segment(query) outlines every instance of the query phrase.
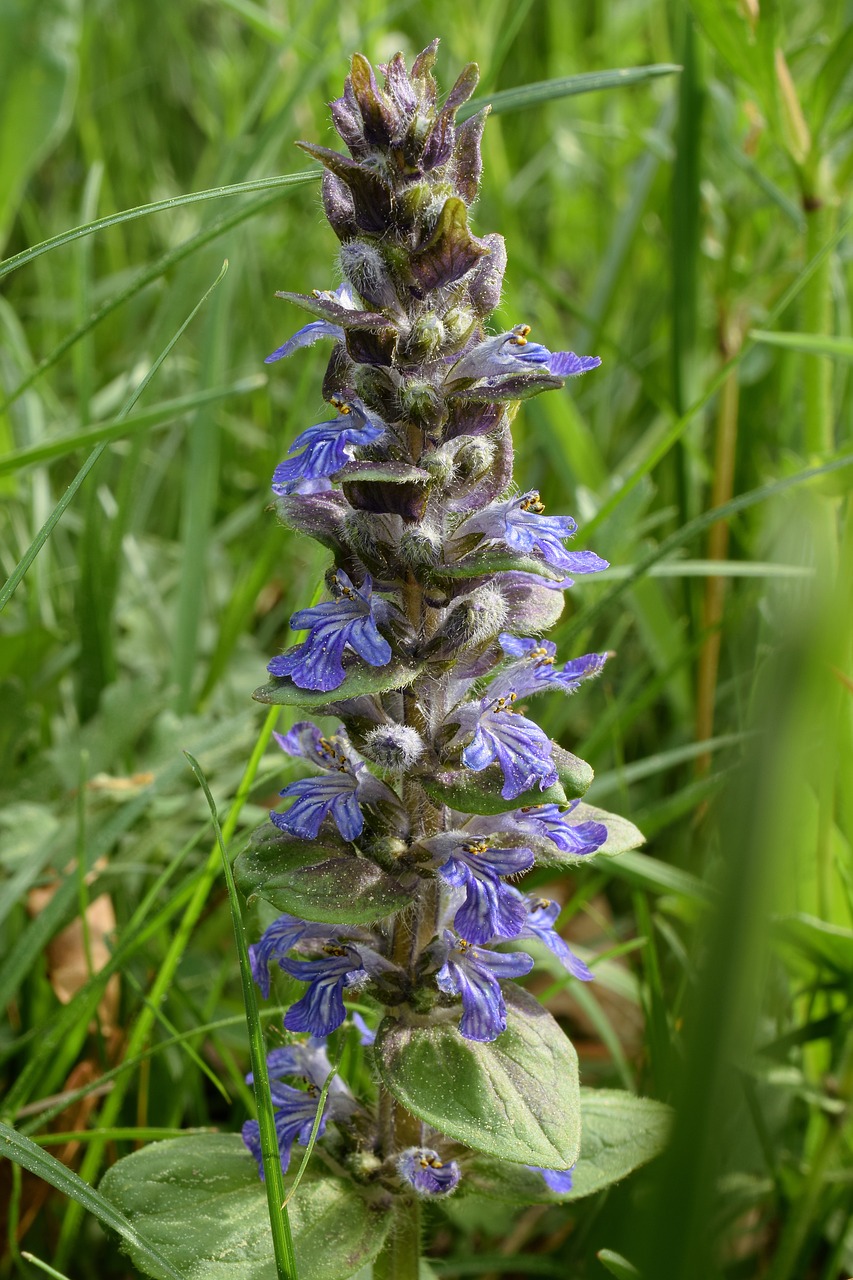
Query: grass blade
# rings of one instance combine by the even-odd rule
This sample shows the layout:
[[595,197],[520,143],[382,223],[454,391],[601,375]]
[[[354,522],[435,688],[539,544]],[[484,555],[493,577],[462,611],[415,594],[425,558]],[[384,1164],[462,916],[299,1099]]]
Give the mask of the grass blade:
[[754,341],[787,349],[806,354],[832,357],[845,360],[853,360],[853,338],[800,332],[772,332],[764,330],[754,329],[749,331],[748,336]]
[[492,114],[499,114],[541,105],[552,100],[615,88],[625,87],[679,72],[682,68],[676,64],[667,63],[622,69],[585,73],[567,77],[562,77],[511,88],[488,96],[480,96],[463,105],[458,112],[457,118],[461,121],[473,115],[485,105],[491,105]]
[[342,1045],[320,1092],[317,1108],[308,1143],[303,1157],[290,1189],[283,1203],[283,1209],[293,1197],[307,1168],[315,1143],[324,1112],[330,1087],[337,1073],[343,1049]]
[[[0,592],[0,613],[4,609],[79,489],[107,447],[107,441],[102,441],[89,456],[53,510]],[[125,403],[119,415],[119,419],[127,416],[204,303],[226,274],[229,265],[226,259],[217,277],[152,364],[151,368]]]
[[266,385],[266,379],[262,373],[240,379],[225,387],[211,388],[163,402],[137,414],[120,416],[101,423],[85,426],[78,431],[0,456],[0,476],[19,471],[34,465],[55,461],[83,447],[104,441],[110,443],[141,431],[171,425],[180,417],[202,406],[235,396],[250,393]]
[[154,1246],[149,1243],[123,1215],[113,1208],[98,1192],[60,1162],[33,1142],[0,1121],[0,1138],[2,1142],[2,1154],[56,1188],[121,1236],[158,1268],[158,1271],[176,1280],[183,1280]]
[[[214,801],[205,777],[196,759],[188,751],[184,753],[208,802],[227,887],[240,969],[249,1038],[250,1055],[260,1131],[260,1142],[276,1266],[280,1280],[297,1280],[296,1265],[284,1192],[284,1187],[268,1076],[265,1045],[238,896]],[[312,1141],[315,1136],[324,1103],[322,1098],[312,1133]],[[326,1093],[332,1077],[331,1073],[325,1087]]]
[[195,203],[276,188],[302,185],[319,179],[322,170],[316,169],[233,184],[173,197],[113,214],[58,234],[0,263],[0,279],[44,254],[72,242],[110,227],[156,213]]

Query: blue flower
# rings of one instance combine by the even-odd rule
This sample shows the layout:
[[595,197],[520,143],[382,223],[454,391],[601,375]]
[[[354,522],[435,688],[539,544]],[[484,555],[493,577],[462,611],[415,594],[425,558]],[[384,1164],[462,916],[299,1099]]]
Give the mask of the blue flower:
[[557,932],[554,925],[561,909],[559,904],[551,900],[523,895],[528,911],[527,920],[519,935],[519,940],[525,938],[535,938],[542,942],[557,958],[572,975],[583,981],[593,981],[593,975],[584,962],[574,955],[564,940]]
[[371,1047],[375,1042],[376,1036],[376,1032],[369,1027],[362,1016],[358,1011],[353,1011],[350,1016],[352,1021],[359,1033],[359,1042],[364,1047]]
[[460,1179],[459,1165],[454,1161],[442,1162],[437,1152],[428,1148],[412,1147],[400,1153],[397,1158],[397,1167],[400,1177],[411,1185],[418,1196],[447,1195],[454,1191]]
[[[281,346],[265,359],[265,363],[270,364],[288,356],[298,349],[313,345],[319,339],[327,337],[340,341],[344,340],[344,329],[325,320],[316,320],[305,325]],[[356,305],[350,286],[345,282],[329,295],[349,310],[356,310]]]
[[452,388],[461,383],[495,378],[518,371],[519,365],[541,370],[555,377],[563,378],[580,375],[601,365],[601,358],[594,356],[578,356],[572,352],[553,353],[541,344],[529,341],[530,326],[522,324],[507,332],[486,339],[461,357],[450,370],[446,379],[446,387]]
[[308,922],[283,912],[265,931],[258,943],[248,946],[252,976],[266,1000],[269,996],[270,990],[269,966],[275,961],[281,965],[284,957],[299,941],[314,939],[328,940],[330,926]]
[[[325,1037],[310,1036],[307,1041],[297,1041],[271,1050],[267,1055],[267,1063],[268,1075],[271,1082],[279,1081],[285,1077],[297,1077],[302,1078],[317,1088],[321,1089],[332,1070],[325,1047]],[[334,1078],[329,1091],[337,1089],[346,1091],[346,1087],[338,1076]],[[247,1083],[253,1083],[254,1077],[250,1072],[245,1078]],[[276,1086],[273,1082],[272,1089],[274,1095]]]
[[316,839],[323,821],[328,815],[332,818],[345,840],[356,840],[364,828],[364,817],[357,799],[359,781],[345,762],[338,771],[324,776],[301,779],[287,785],[280,793],[282,797],[295,799],[293,805],[283,814],[274,811],[270,813],[270,819],[277,828],[301,839]]
[[568,662],[560,669],[555,665],[556,645],[551,641],[519,637],[503,632],[497,638],[505,654],[515,659],[489,685],[489,695],[507,695],[513,691],[520,697],[555,688],[565,693],[574,692],[584,680],[600,674],[609,654],[588,654]]
[[542,515],[544,508],[537,491],[531,491],[508,501],[494,504],[464,521],[455,532],[458,539],[473,533],[479,533],[489,540],[501,542],[520,554],[536,554],[551,566],[565,573],[586,574],[600,571],[608,567],[609,563],[590,551],[568,552],[563,545],[563,540],[574,535],[577,529],[576,521],[569,517],[551,517]]
[[282,797],[295,799],[293,805],[284,813],[270,812],[270,820],[280,829],[301,839],[316,839],[325,818],[330,816],[346,840],[356,840],[365,826],[362,805],[376,804],[398,811],[401,830],[407,825],[405,813],[396,794],[367,769],[363,760],[351,746],[341,725],[337,732],[327,737],[312,722],[299,722],[285,735],[275,734],[278,744],[287,754],[308,760],[324,769],[324,775],[301,779],[287,785],[280,793]]
[[315,1036],[327,1036],[339,1027],[346,1017],[342,994],[344,987],[350,985],[355,974],[365,970],[357,949],[349,946],[337,946],[330,943],[323,948],[324,956],[316,960],[308,960],[284,958],[280,960],[280,966],[294,977],[309,984],[306,994],[287,1010],[284,1020],[284,1027],[293,1031],[308,1031]]
[[570,815],[581,801],[573,800],[567,809],[561,809],[558,805],[552,804],[525,807],[517,810],[511,816],[514,826],[522,832],[550,840],[562,851],[582,856],[593,853],[605,843],[608,833],[605,825],[597,821],[570,822]]
[[574,1166],[563,1171],[534,1166],[528,1166],[533,1172],[541,1174],[549,1189],[557,1194],[566,1194],[572,1190]]
[[448,931],[446,939],[450,946],[445,962],[436,976],[437,986],[446,994],[459,995],[462,1001],[463,1015],[460,1024],[460,1033],[467,1039],[482,1042],[491,1042],[506,1029],[506,1008],[498,981],[522,976],[530,971],[534,962],[524,953],[497,953],[473,946],[461,939],[455,940]]
[[385,424],[368,412],[360,399],[354,397],[346,401],[334,398],[331,402],[338,411],[338,416],[332,420],[313,425],[300,433],[289,448],[288,454],[293,455],[295,450],[303,450],[277,465],[273,476],[272,489],[279,497],[298,491],[305,482],[313,482],[336,473],[345,465],[351,455],[353,447],[370,443],[385,432]]
[[[282,1171],[287,1172],[294,1141],[304,1146],[308,1144],[315,1119],[318,1105],[317,1089],[313,1088],[306,1092],[295,1087],[278,1084],[273,1094],[274,1104],[279,1108],[275,1114],[275,1128],[280,1156]],[[245,1144],[257,1161],[260,1178],[264,1179],[261,1155],[259,1126],[257,1121],[249,1120],[242,1126],[242,1137]],[[318,1130],[318,1137],[322,1136],[326,1128],[327,1108],[320,1122]]]
[[534,863],[534,854],[527,848],[491,848],[487,841],[470,841],[456,844],[446,861],[438,869],[439,876],[447,883],[466,890],[465,901],[455,914],[454,927],[465,940],[472,943],[484,943],[493,938],[514,938],[520,933],[526,918],[524,907],[516,893],[505,886],[499,877],[517,874],[529,869]]
[[288,676],[300,688],[331,692],[343,683],[346,673],[341,661],[347,645],[372,666],[384,666],[391,660],[392,652],[388,641],[378,632],[375,616],[376,601],[372,601],[372,577],[366,573],[361,588],[356,588],[344,571],[338,569],[334,575],[332,589],[337,598],[294,613],[289,621],[293,630],[307,630],[309,634],[307,639],[286,653],[271,660],[267,668],[274,676]]
[[[541,791],[556,783],[558,775],[552,759],[552,743],[541,728],[514,709],[515,695],[511,693],[507,698],[485,699],[481,702],[473,738],[462,752],[462,762],[473,771],[480,771],[494,763],[500,764],[505,781],[501,793],[505,799],[514,799],[538,783]],[[463,708],[467,715],[456,713],[463,725],[470,717],[470,708]]]

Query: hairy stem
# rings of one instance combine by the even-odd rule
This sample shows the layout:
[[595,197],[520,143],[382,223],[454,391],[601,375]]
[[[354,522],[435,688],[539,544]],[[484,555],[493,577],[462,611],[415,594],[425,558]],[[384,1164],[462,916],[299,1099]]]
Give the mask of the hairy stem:
[[373,1267],[373,1280],[418,1280],[421,1248],[421,1218],[419,1202],[415,1200],[407,1203],[400,1203],[388,1238]]

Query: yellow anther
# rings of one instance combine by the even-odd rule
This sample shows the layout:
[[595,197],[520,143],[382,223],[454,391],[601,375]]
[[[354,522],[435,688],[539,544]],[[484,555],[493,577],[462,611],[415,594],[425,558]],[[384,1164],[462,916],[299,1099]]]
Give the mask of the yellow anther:
[[521,324],[514,327],[512,331],[513,337],[509,340],[512,344],[521,346],[526,345],[528,337],[531,331],[531,326],[526,324]]
[[346,955],[346,949],[341,947],[328,944],[323,947],[324,954],[334,957],[342,957]]
[[330,404],[343,416],[349,415],[352,411],[351,405],[341,398],[334,395],[330,397]]

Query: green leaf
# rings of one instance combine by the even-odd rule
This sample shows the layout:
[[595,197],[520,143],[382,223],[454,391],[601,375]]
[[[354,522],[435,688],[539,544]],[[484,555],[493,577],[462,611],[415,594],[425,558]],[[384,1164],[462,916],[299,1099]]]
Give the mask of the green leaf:
[[0,1122],[0,1153],[37,1176],[80,1204],[107,1226],[121,1235],[131,1248],[141,1267],[160,1280],[182,1280],[180,1272],[175,1271],[153,1242],[119,1211],[110,1200],[85,1182],[58,1160],[12,1128]]
[[464,769],[444,772],[436,776],[419,778],[421,785],[431,798],[460,812],[488,815],[503,813],[523,806],[550,803],[565,805],[567,801],[565,792],[559,783],[542,791],[535,787],[508,801],[500,794],[504,776],[497,766],[491,766],[477,773]]
[[328,692],[301,689],[286,677],[276,678],[253,692],[253,699],[265,704],[297,706],[318,711],[332,703],[369,694],[385,693],[410,686],[420,673],[421,667],[407,667],[400,664],[391,663],[386,666],[373,668],[362,663],[348,671],[342,684],[335,690]]
[[849,361],[853,360],[853,338],[798,332],[783,332],[754,329],[749,331],[748,337],[754,341],[812,355],[832,357]]
[[596,1256],[608,1272],[620,1280],[642,1280],[641,1274],[624,1256],[609,1249],[601,1249]]
[[581,1147],[570,1193],[552,1192],[540,1175],[522,1166],[515,1166],[481,1156],[475,1157],[466,1169],[465,1188],[501,1200],[528,1203],[554,1203],[583,1198],[617,1182],[661,1153],[665,1146],[671,1125],[671,1110],[665,1104],[618,1090],[581,1089]]
[[238,856],[234,867],[236,883],[247,898],[259,896],[280,910],[290,912],[308,920],[333,923],[370,924],[402,909],[413,900],[414,890],[403,885],[369,859],[306,841],[289,839],[269,822],[254,833],[247,849]]
[[565,575],[554,569],[543,560],[515,554],[509,550],[498,547],[494,549],[474,552],[457,561],[436,566],[432,572],[436,578],[465,579],[491,575],[498,572],[513,571],[528,573],[552,581],[561,581]]
[[80,33],[81,7],[79,0],[41,0],[37,5],[28,0],[6,0],[0,7],[0,244],[1,248],[29,177],[59,141],[72,116],[78,69],[77,47]]
[[332,477],[336,482],[363,481],[402,484],[410,483],[423,484],[430,482],[433,478],[430,472],[422,468],[396,461],[351,461]]
[[655,78],[679,72],[682,68],[675,64],[653,64],[646,66],[587,73],[543,81],[516,87],[485,96],[478,96],[460,108],[457,118],[460,122],[475,114],[486,104],[490,104],[493,115],[533,107],[560,98],[633,85]]
[[[151,1238],[184,1280],[275,1280],[276,1275],[264,1188],[254,1160],[237,1134],[215,1134],[155,1143],[119,1161],[104,1177],[100,1185],[104,1196]],[[379,1251],[390,1223],[390,1214],[368,1204],[351,1184],[328,1174],[308,1171],[289,1207],[299,1280],[345,1280],[371,1261]],[[176,1271],[157,1271],[136,1247],[130,1248],[132,1263],[157,1280]]]
[[528,993],[509,982],[502,986],[507,1006],[507,1029],[492,1043],[479,1043],[462,1038],[455,1020],[416,1027],[388,1018],[380,1025],[374,1053],[383,1084],[408,1110],[448,1136],[503,1160],[565,1169],[576,1162],[580,1143],[580,1115],[577,1056],[573,1047],[549,1013]]
[[578,798],[584,795],[592,783],[594,776],[594,771],[589,764],[556,744],[553,745],[552,757],[558,773],[559,781],[568,799]]

